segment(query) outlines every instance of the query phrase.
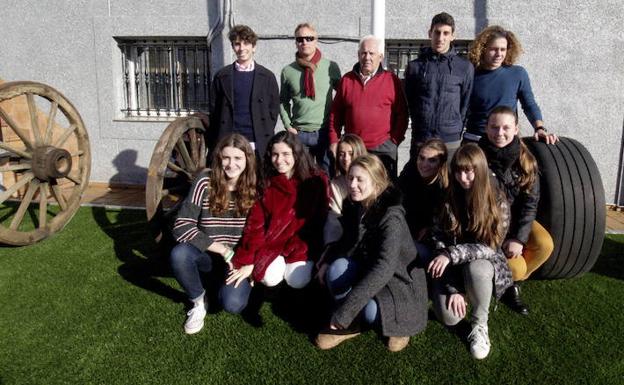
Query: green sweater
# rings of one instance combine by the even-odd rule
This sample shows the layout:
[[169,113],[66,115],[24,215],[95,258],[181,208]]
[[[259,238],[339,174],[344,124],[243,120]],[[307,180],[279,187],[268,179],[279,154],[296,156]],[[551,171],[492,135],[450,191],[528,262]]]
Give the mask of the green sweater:
[[281,74],[280,107],[280,115],[285,128],[296,127],[302,131],[313,132],[327,126],[332,99],[332,93],[341,77],[337,63],[321,58],[314,73],[315,93],[316,97],[313,99],[303,96],[303,83],[304,69],[294,62],[283,68]]

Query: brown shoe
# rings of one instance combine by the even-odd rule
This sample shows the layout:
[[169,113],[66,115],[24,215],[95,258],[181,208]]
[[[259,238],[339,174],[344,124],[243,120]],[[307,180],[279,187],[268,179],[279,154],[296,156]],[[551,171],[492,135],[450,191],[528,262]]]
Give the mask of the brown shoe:
[[389,337],[387,347],[389,351],[394,352],[398,352],[404,349],[409,343],[410,339],[409,335],[404,337]]
[[355,333],[343,334],[332,334],[320,333],[317,337],[315,341],[316,346],[322,350],[326,350],[331,349],[335,347],[341,343],[358,335],[362,333],[356,331]]

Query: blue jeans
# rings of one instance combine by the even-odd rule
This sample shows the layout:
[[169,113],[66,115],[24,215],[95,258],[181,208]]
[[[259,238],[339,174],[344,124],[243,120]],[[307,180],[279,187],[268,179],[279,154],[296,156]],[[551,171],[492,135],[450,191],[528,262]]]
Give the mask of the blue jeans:
[[325,129],[321,129],[312,132],[302,131],[298,131],[298,138],[308,149],[310,154],[315,160],[318,166],[327,173],[329,174],[330,168],[330,162],[328,154],[328,131]]
[[[207,273],[211,271],[213,267],[211,256],[206,253],[201,251],[191,244],[187,243],[180,243],[173,248],[171,252],[171,265],[175,277],[191,300],[198,298],[205,292],[201,279],[201,272]],[[239,313],[244,309],[247,304],[251,288],[248,280],[244,280],[237,289],[231,285],[223,285],[220,290],[219,297],[225,310],[232,313]]]
[[[342,302],[350,292],[352,287],[356,280],[360,269],[359,265],[354,259],[342,257],[335,260],[328,268],[326,274],[326,282],[330,292],[336,302]],[[370,324],[374,324],[379,322],[380,316],[377,303],[374,298],[371,298],[362,311],[364,321]]]

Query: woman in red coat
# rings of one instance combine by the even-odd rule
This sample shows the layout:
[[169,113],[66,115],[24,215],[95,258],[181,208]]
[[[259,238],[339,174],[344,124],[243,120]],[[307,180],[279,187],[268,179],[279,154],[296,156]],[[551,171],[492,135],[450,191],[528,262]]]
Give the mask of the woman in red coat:
[[232,261],[234,268],[230,271],[227,281],[228,286],[234,290],[240,286],[260,282],[268,287],[277,286],[283,279],[292,288],[303,288],[310,281],[314,264],[322,250],[322,229],[328,210],[328,183],[326,175],[317,168],[296,135],[285,130],[274,135],[268,143],[264,161],[265,169],[265,186],[262,196],[252,208],[245,226],[241,242]]

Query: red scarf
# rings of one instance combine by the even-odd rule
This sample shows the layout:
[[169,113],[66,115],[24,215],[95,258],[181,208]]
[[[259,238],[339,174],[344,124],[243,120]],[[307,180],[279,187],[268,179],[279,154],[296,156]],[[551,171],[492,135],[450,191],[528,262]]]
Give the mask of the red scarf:
[[300,66],[304,68],[304,95],[313,99],[315,98],[315,94],[314,79],[313,75],[321,58],[321,51],[317,48],[315,53],[309,62],[305,59],[300,57],[298,51],[296,54],[296,61]]

